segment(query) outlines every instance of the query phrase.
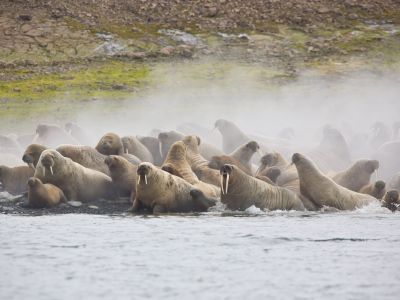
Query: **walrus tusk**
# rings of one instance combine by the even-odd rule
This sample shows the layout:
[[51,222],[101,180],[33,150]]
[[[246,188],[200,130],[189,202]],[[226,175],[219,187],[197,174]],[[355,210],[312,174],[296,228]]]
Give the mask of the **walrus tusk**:
[[129,152],[127,148],[125,146],[124,150],[125,148],[125,154],[129,154]]
[[378,178],[378,169],[376,169],[375,172],[375,177],[377,178],[375,178],[377,182]]
[[139,175],[138,178],[138,184],[140,184],[141,180],[141,175]]
[[54,175],[52,166],[50,166],[50,170],[52,175]]
[[260,166],[257,170],[255,174],[255,176],[259,176],[258,175],[261,171],[262,170],[262,166]]
[[43,165],[42,167],[43,171],[43,175],[45,178],[46,174],[46,169]]
[[33,164],[34,163],[28,163],[28,165],[31,169],[35,170],[35,168]]
[[223,175],[221,175],[220,178],[220,182],[222,194],[224,194],[223,179]]
[[143,175],[145,176],[145,184],[147,185],[148,184],[147,179],[147,175]]
[[227,175],[226,183],[226,187],[225,194],[229,193],[228,192],[229,178],[229,172]]

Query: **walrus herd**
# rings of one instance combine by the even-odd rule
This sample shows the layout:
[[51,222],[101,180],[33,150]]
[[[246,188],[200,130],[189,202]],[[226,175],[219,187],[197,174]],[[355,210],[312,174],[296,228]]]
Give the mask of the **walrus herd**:
[[[204,212],[219,204],[229,210],[245,210],[252,206],[265,210],[307,210],[316,211],[326,208],[341,210],[353,210],[376,202],[394,213],[400,204],[400,158],[399,121],[393,125],[393,134],[383,122],[377,122],[372,127],[372,136],[366,138],[362,147],[351,146],[361,144],[361,134],[346,138],[338,129],[328,125],[322,128],[320,143],[313,147],[295,147],[291,140],[295,135],[293,128],[285,128],[275,137],[247,133],[231,121],[220,119],[215,122],[213,131],[195,124],[182,124],[177,129],[181,131],[153,129],[148,136],[120,135],[110,131],[97,139],[75,123],[67,123],[64,127],[50,124],[39,124],[34,133],[21,136],[0,136],[0,191],[5,191],[13,195],[21,195],[27,198],[27,206],[31,208],[49,208],[73,201],[86,202],[102,199],[109,201],[125,200],[131,203],[130,213],[171,213]],[[216,144],[216,131],[220,134],[220,146]]]

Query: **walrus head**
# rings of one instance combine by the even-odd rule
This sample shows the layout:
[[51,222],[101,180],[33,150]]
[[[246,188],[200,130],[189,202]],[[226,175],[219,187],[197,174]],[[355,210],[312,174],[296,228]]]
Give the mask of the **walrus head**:
[[371,174],[376,171],[379,167],[379,161],[375,160],[370,160],[365,163],[365,170],[369,173]]
[[138,180],[137,184],[139,185],[142,184],[148,184],[148,177],[150,174],[152,166],[148,163],[142,163],[138,166],[137,170]]
[[79,131],[82,129],[75,123],[71,122],[67,122],[65,125],[65,131],[70,134],[74,131],[80,130]]
[[374,186],[377,191],[381,191],[384,190],[386,185],[384,181],[378,180],[380,181],[376,181],[374,185]]
[[271,152],[273,153],[264,154],[266,155],[262,156],[261,161],[260,159],[261,164],[262,164],[268,167],[271,167],[276,165],[278,161],[278,154],[275,152]]
[[382,206],[387,208],[393,212],[395,212],[398,208],[400,206],[399,197],[399,192],[396,190],[389,190],[385,195],[382,202]]
[[111,156],[106,157],[104,161],[106,165],[107,165],[110,170],[113,169],[117,166],[119,162],[119,158],[123,158],[122,157],[115,155],[109,155]]
[[[54,167],[56,158],[54,153],[52,153],[57,151],[51,150],[47,150],[43,152],[40,158],[40,161],[44,169],[43,169],[45,173],[46,168],[48,170],[49,170],[52,175],[54,175],[53,167]],[[44,175],[46,174],[42,174]]]
[[208,164],[208,167],[212,169],[218,170],[219,169],[223,166],[224,161],[223,161],[222,157],[218,156],[212,156]]
[[223,119],[219,119],[215,122],[214,127],[214,129],[217,129],[222,130],[227,124],[229,122]]
[[100,140],[95,148],[99,153],[106,155],[118,155],[123,153],[123,145],[121,139],[117,134],[113,133],[106,133]]
[[38,124],[36,128],[36,134],[39,136],[43,136],[47,133],[48,129],[48,125],[42,124]]
[[34,177],[32,177],[30,178],[29,179],[27,183],[30,187],[34,187],[43,182],[38,178]]
[[274,166],[269,168],[268,169],[265,175],[267,177],[273,182],[276,183],[277,178],[280,176],[281,172],[280,168]]
[[254,153],[258,152],[260,149],[260,148],[259,144],[255,141],[251,141],[247,143],[245,147]]
[[38,144],[32,144],[28,146],[23,155],[22,160],[26,163],[33,169],[35,169],[39,159],[42,152],[47,149],[46,147]]
[[292,156],[292,163],[295,164],[299,163],[303,157],[300,153],[294,153]]
[[234,166],[229,164],[226,164],[221,167],[220,172],[221,177],[220,180],[222,194],[226,194],[228,193],[229,181],[230,176],[232,173],[234,169]]

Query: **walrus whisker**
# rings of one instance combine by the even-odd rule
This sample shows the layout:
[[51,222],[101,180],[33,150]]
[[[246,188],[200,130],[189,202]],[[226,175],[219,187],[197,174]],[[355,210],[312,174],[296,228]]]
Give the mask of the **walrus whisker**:
[[224,192],[223,182],[223,178],[224,178],[222,174],[220,177],[220,182],[222,194],[226,194]]
[[50,166],[50,171],[52,175],[54,175],[52,166]]
[[228,192],[229,178],[229,173],[227,173],[226,186],[225,194],[229,193]]
[[147,179],[147,175],[144,175],[145,179],[145,184],[147,185],[148,184]]

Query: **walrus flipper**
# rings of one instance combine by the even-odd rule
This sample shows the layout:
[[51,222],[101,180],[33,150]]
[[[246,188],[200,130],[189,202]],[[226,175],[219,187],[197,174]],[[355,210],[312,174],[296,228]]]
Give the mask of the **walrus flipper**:
[[190,194],[193,200],[195,206],[197,210],[202,211],[207,211],[210,207],[215,206],[217,201],[216,199],[208,198],[207,198],[201,190],[197,189],[192,189],[191,191],[190,189]]

